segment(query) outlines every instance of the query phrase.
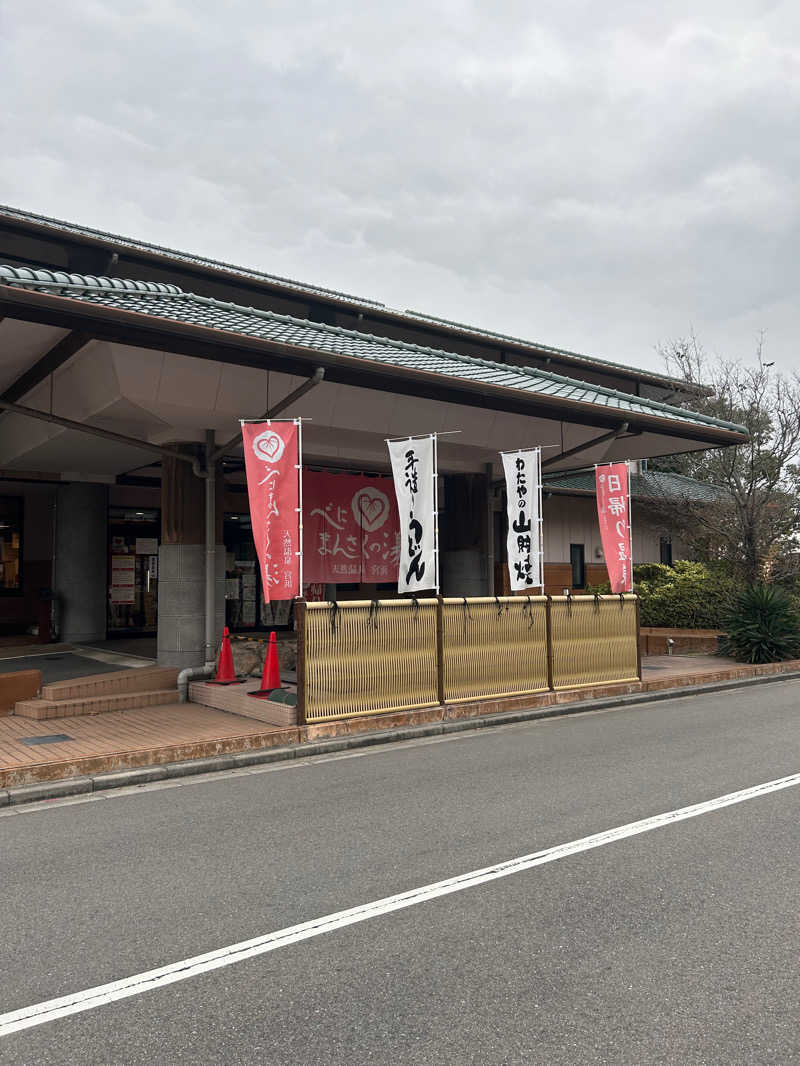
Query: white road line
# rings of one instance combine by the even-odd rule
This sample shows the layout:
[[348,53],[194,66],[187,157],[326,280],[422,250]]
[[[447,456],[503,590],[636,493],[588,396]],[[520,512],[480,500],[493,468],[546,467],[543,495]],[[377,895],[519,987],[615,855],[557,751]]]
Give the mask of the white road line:
[[36,1004],[0,1015],[0,1037],[187,979],[329,932],[470,888],[589,850],[800,784],[800,773],[791,775],[693,805],[660,814],[514,859],[309,921],[113,982]]

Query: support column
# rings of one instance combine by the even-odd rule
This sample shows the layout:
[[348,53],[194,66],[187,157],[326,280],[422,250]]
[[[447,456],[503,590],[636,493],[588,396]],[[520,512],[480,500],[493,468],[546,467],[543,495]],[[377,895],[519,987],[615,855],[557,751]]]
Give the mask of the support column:
[[[195,475],[190,463],[165,457],[162,463],[161,505],[162,509],[162,532],[159,556],[158,617],[158,660],[160,665],[184,667],[202,665],[205,659],[206,556],[205,539],[205,479]],[[221,469],[218,469],[214,533],[216,543],[215,564],[215,634],[218,642],[224,623],[225,551],[223,541],[223,498]],[[198,459],[203,463],[203,447],[197,446]]]
[[107,606],[108,491],[105,485],[89,483],[73,483],[58,486],[56,502],[54,580],[55,591],[58,598],[58,624],[61,640],[68,643],[82,643],[105,640],[106,636]]

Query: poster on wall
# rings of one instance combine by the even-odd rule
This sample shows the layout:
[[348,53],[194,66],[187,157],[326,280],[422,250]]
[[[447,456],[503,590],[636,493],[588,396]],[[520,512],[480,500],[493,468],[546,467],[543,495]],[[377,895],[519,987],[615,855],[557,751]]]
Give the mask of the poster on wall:
[[595,466],[598,517],[604,554],[612,593],[616,594],[633,591],[629,480],[627,462]]
[[337,474],[321,471],[304,471],[305,518],[303,528],[304,558],[304,580],[315,585],[330,583],[383,583],[397,580],[400,551],[399,517],[391,479],[361,475]]
[[242,428],[246,473],[253,536],[260,567],[265,602],[291,599],[301,594],[302,578],[300,421],[242,422]]
[[501,453],[506,482],[508,527],[507,542],[508,565],[511,591],[531,591],[537,588],[543,592],[541,498],[541,449],[537,448]]
[[437,489],[436,434],[417,438],[406,438],[387,441],[391,462],[400,523],[400,552],[398,578],[398,592],[402,594],[430,590],[439,591],[438,564],[437,505],[436,501]]
[[112,555],[111,566],[110,602],[115,605],[135,603],[135,558],[131,555]]

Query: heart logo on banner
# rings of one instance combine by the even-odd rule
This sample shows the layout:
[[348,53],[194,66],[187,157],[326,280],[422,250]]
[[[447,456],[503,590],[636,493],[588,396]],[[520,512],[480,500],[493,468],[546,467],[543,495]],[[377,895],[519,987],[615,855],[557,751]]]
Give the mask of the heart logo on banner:
[[379,490],[371,486],[365,486],[354,494],[351,505],[354,516],[363,530],[373,532],[382,527],[385,523],[389,514],[389,501],[387,496]]
[[252,445],[253,451],[256,457],[262,461],[273,463],[279,461],[283,454],[285,446],[282,438],[274,431],[270,430],[266,430],[254,438]]

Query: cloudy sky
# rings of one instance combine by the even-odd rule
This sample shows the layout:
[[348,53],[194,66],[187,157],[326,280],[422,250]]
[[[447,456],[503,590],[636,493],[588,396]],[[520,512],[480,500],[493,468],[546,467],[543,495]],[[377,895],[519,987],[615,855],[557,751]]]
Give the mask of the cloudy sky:
[[418,310],[641,366],[660,366],[655,345],[694,330],[709,351],[750,358],[759,329],[766,331],[766,356],[787,370],[796,364],[800,322],[800,6],[795,1],[719,0],[645,4],[638,0],[502,0],[279,2],[268,0],[139,0],[134,4],[0,0],[1,127],[0,202],[378,299],[394,307]]

